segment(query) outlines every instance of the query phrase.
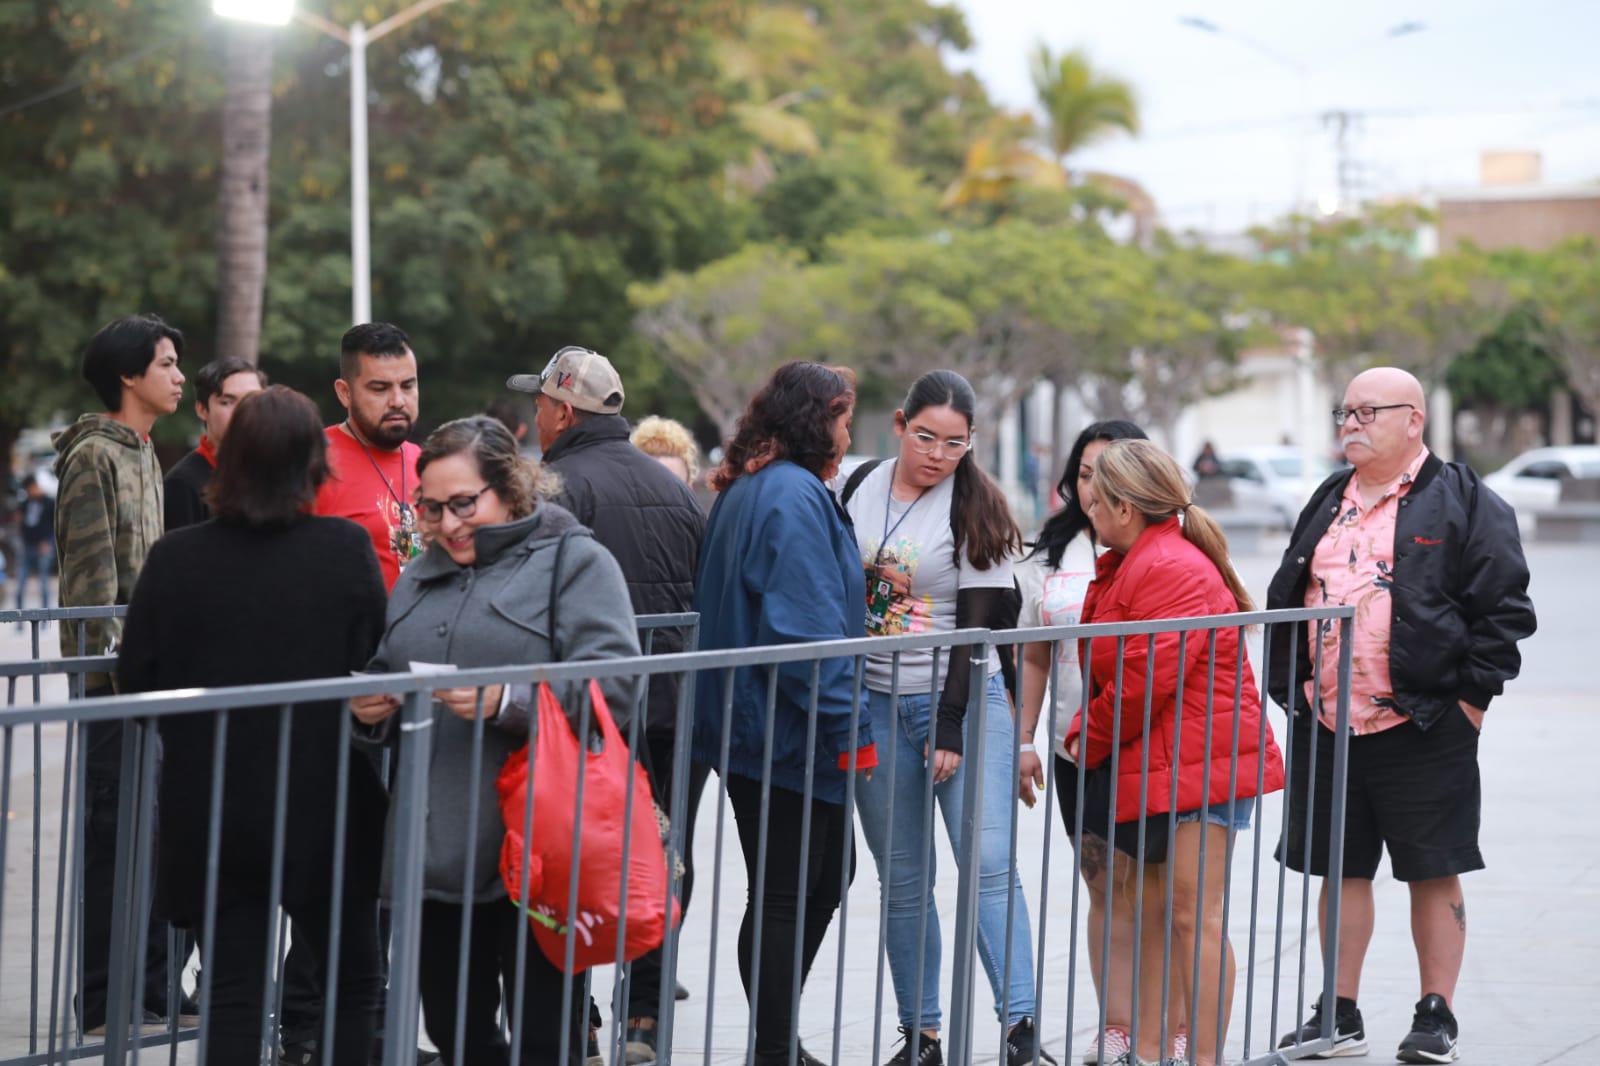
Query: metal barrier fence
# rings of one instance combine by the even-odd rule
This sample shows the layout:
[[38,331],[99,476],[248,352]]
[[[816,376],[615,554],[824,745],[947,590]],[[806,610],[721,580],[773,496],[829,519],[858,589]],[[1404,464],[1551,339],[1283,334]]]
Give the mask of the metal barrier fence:
[[[870,724],[862,719],[865,666],[868,655],[890,657],[890,706],[898,705],[901,660],[906,653],[932,651],[935,681],[943,658],[969,654],[980,677],[993,647],[1096,638],[1115,639],[1118,687],[1129,647],[1144,647],[1147,678],[1154,676],[1158,652],[1175,638],[1180,665],[1195,642],[1203,641],[1207,699],[1203,750],[1213,756],[1217,743],[1229,750],[1230,786],[1238,785],[1239,735],[1213,737],[1213,701],[1218,677],[1233,680],[1235,705],[1244,690],[1247,628],[1314,623],[1324,634],[1336,627],[1341,650],[1335,730],[1332,732],[1332,796],[1329,845],[1343,838],[1343,784],[1347,757],[1351,611],[1349,608],[1295,610],[1136,623],[1060,627],[1000,632],[979,631],[462,671],[451,675],[451,686],[562,685],[675,675],[679,680],[671,776],[673,790],[657,801],[666,809],[668,860],[711,846],[711,899],[685,915],[690,927],[665,940],[661,952],[660,1000],[656,1004],[658,1062],[674,1057],[800,1064],[803,1032],[829,1040],[830,1061],[882,1059],[889,900],[883,895],[869,904],[870,886],[851,891],[855,844],[853,829],[839,841],[837,916],[822,935],[805,936],[807,886],[819,887],[807,876],[818,780],[819,681],[824,663],[853,663],[854,710],[849,721],[847,751],[854,752]],[[25,1034],[6,1026],[0,1066],[103,1055],[109,1061],[137,1060],[141,1048],[169,1043],[172,1062],[177,1060],[173,1025],[166,1034],[142,1038],[125,1024],[111,1024],[103,1049],[67,1039],[78,933],[75,900],[64,890],[81,875],[81,791],[72,805],[75,778],[81,788],[83,754],[73,740],[86,722],[124,722],[123,802],[120,803],[115,898],[120,902],[112,938],[111,1017],[126,1024],[143,1001],[143,970],[128,960],[143,958],[145,924],[138,919],[149,910],[154,849],[153,797],[158,773],[155,725],[176,715],[209,713],[216,724],[206,866],[206,919],[201,934],[199,1061],[205,1061],[211,997],[207,993],[217,903],[221,813],[226,787],[223,766],[229,720],[243,715],[279,715],[276,752],[259,753],[276,770],[272,881],[263,888],[270,913],[276,913],[282,899],[283,819],[291,770],[290,711],[298,705],[389,692],[402,698],[392,796],[394,832],[388,842],[394,873],[391,901],[394,923],[384,1012],[383,1062],[410,1065],[421,1003],[420,955],[429,768],[436,716],[429,693],[440,680],[434,675],[404,673],[185,693],[149,693],[7,709],[4,720],[4,780],[0,782],[0,855],[11,816],[13,731],[31,726],[35,732],[32,851],[34,902],[30,931],[29,1010]],[[1003,951],[996,960],[979,929],[985,776],[998,767],[1011,781],[1005,853],[1014,871],[1019,861],[1019,806],[1014,798],[1020,742],[1011,730],[1008,760],[991,758],[984,724],[990,710],[988,686],[971,684],[960,791],[937,799],[931,775],[923,774],[920,819],[928,831],[927,849],[916,871],[930,895],[948,903],[950,883],[935,887],[935,805],[960,797],[949,849],[956,869],[945,1061],[963,1066],[986,1058],[994,1048],[1005,1063],[1011,1057],[1005,1043],[1017,921],[1037,914],[1036,937],[1027,945],[1035,957],[1031,981],[1041,1048],[1034,1048],[1033,1066],[1042,1062],[1041,1049],[1061,1062],[1077,1062],[1083,1053],[1078,1022],[1087,998],[1081,972],[1080,905],[1086,897],[1083,855],[1076,847],[1070,864],[1071,900],[1064,907],[1050,893],[1052,836],[1046,815],[1038,856],[1040,877],[1025,889],[1013,879],[1006,889]],[[1331,1047],[1333,1011],[1324,1013],[1321,1037],[1283,1050],[1272,1046],[1283,1029],[1298,1026],[1308,1007],[1308,947],[1312,938],[1309,879],[1261,857],[1268,807],[1258,802],[1247,873],[1237,871],[1236,833],[1229,833],[1221,865],[1224,872],[1222,930],[1237,924],[1247,909],[1249,952],[1239,974],[1245,978],[1242,1038],[1226,1044],[1228,1062],[1275,1063],[1300,1059]],[[1174,902],[1174,861],[1146,871],[1162,883],[1160,983],[1141,982],[1141,947],[1156,934],[1147,921],[1141,877],[1132,902],[1135,946],[1128,959],[1113,958],[1108,923],[1097,949],[1102,973],[1131,968],[1133,1033],[1137,1041],[1140,996],[1160,995],[1162,1049],[1177,1034],[1198,1032],[1200,996],[1192,993],[1210,978],[1201,972],[1201,934],[1192,934],[1193,955],[1182,959],[1174,949],[1175,929],[1192,928]],[[738,854],[727,842],[734,679],[742,671],[755,670],[767,693],[764,707],[738,708],[763,720],[765,742],[755,829],[744,825],[741,837],[753,833],[756,840],[744,841],[747,912],[735,956],[742,956],[746,967],[729,967],[723,896],[740,890]],[[78,855],[57,849],[49,983],[41,984],[40,871],[50,856],[39,831],[42,816],[38,729],[65,726],[59,840],[77,839]],[[531,954],[539,950],[520,920],[515,940],[515,977],[507,976],[501,1026],[510,1038],[510,1062],[546,1061],[523,1056],[524,1029],[555,1024],[560,1045],[549,1061],[576,1062],[583,1029],[555,1022],[590,988],[591,978],[561,981],[561,1010],[550,1019],[525,1016],[524,980],[531,980]],[[686,839],[696,680],[716,675],[722,680],[719,758],[714,806],[703,813],[693,841]],[[774,783],[773,739],[781,704],[785,713],[794,709],[779,699],[779,675],[800,681],[803,724],[787,723],[805,734],[807,755],[801,768],[799,825],[777,823],[777,793],[793,791]],[[795,857],[797,913],[793,956],[780,969],[762,966],[763,934],[778,927],[765,911],[777,896],[766,874],[775,859]],[[757,1010],[752,1006],[743,1025],[717,1021],[736,1007],[735,996],[717,989],[740,975],[749,1004],[763,1003],[760,985],[765,980],[780,981],[790,1000],[786,1046],[781,1054],[758,1046]],[[625,1061],[624,1019],[637,1010],[627,992],[632,964],[612,968],[608,1036],[600,1045],[613,1066]],[[334,831],[328,944],[340,944],[342,864],[348,834],[347,776],[341,771]],[[801,986],[828,939],[834,940],[831,1011],[801,1013]],[[454,1033],[432,1033],[450,1061],[461,1062],[467,1001],[467,952],[462,944],[454,987],[457,1023]],[[982,969],[997,971],[997,1038],[991,1043],[980,1032],[976,974]],[[0,677],[37,677],[44,673],[104,668],[103,660],[0,664]],[[281,966],[270,974],[261,1008],[259,1048],[270,1057],[276,1035],[272,999],[279,993]],[[1339,919],[1339,847],[1332,845],[1323,931],[1336,938]],[[892,793],[896,746],[907,742],[891,723],[870,722],[872,739],[889,750],[877,772],[886,774]],[[673,987],[680,972],[680,952],[686,953],[683,974],[704,983],[702,1009],[675,1009]],[[1293,744],[1283,743],[1287,789],[1304,774],[1316,779],[1317,729],[1311,729],[1310,764],[1293,765]],[[330,981],[320,1061],[331,1064],[337,982]],[[0,947],[0,1003],[16,1000],[13,974],[22,968]],[[844,826],[854,827],[860,775],[850,772],[843,787]],[[1155,704],[1146,683],[1140,731],[1147,735],[1170,709]],[[1084,840],[1087,776],[1079,774],[1072,839]],[[342,767],[357,740],[350,715],[340,715],[339,752]],[[668,901],[682,894],[676,862],[669,861],[666,884],[648,887]],[[1218,633],[1238,634],[1238,660],[1218,662]],[[1176,1013],[1174,984],[1189,990],[1185,1022],[1169,1027],[1168,1015]],[[483,769],[483,717],[473,723],[472,768]],[[1335,959],[1325,961],[1319,992],[1331,1002],[1336,981]],[[473,801],[468,811],[468,840],[484,819],[499,816]],[[1189,1040],[1187,1062],[1215,1062],[1214,1051]],[[1105,1004],[1096,1003],[1092,1033],[1104,1042],[1108,1019]],[[1217,1032],[1228,1022],[1228,989],[1217,988]],[[1261,692],[1273,684],[1292,694],[1294,662],[1289,679],[1271,679],[1262,663]],[[582,698],[578,735],[589,735],[594,709]],[[1104,887],[1104,910],[1115,913],[1118,903],[1108,876]],[[570,960],[578,936],[578,922],[568,923],[565,952]],[[1198,884],[1205,885],[1206,834],[1200,836]],[[1153,795],[1148,760],[1141,767],[1141,795]],[[627,742],[636,757],[641,743],[636,714]],[[1114,839],[1117,809],[1108,804],[1106,839]],[[1231,985],[1224,951],[1216,986]],[[1313,661],[1313,691],[1321,691],[1321,660]],[[534,826],[532,774],[527,798],[528,827]],[[569,900],[578,899],[577,864],[568,885]],[[1117,701],[1113,734],[1122,734],[1122,701]],[[1265,701],[1259,740],[1271,733]],[[1138,856],[1146,854],[1144,820],[1138,832]],[[1169,836],[1176,832],[1176,811],[1165,812]],[[1277,824],[1286,834],[1289,816],[1285,803]],[[931,961],[918,954],[918,982]],[[1054,699],[1045,729],[1054,737]],[[49,999],[49,1014],[39,1014],[39,997]],[[338,974],[336,948],[328,972]],[[1066,932],[1047,936],[1064,919]],[[573,805],[583,811],[582,785]],[[1186,691],[1181,664],[1177,693]],[[1304,652],[1299,640],[1291,642],[1295,656]],[[626,884],[621,894],[647,889]],[[9,900],[0,879],[0,905]]]

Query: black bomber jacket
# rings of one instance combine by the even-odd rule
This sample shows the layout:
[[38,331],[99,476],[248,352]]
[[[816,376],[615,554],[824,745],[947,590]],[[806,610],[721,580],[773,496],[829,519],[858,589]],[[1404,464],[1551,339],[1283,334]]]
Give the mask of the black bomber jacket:
[[[1537,621],[1527,590],[1529,575],[1513,510],[1462,463],[1446,463],[1430,453],[1408,492],[1400,500],[1394,551],[1390,661],[1391,687],[1398,711],[1426,730],[1459,700],[1483,710],[1520,671],[1518,642],[1534,633]],[[1335,472],[1317,489],[1297,521],[1288,547],[1268,589],[1268,609],[1303,608],[1313,552],[1337,514],[1353,470]],[[1303,685],[1310,676],[1310,622],[1269,628],[1269,676],[1275,680],[1288,676],[1291,642],[1295,640],[1295,713],[1309,713]],[[1287,687],[1273,680],[1271,696],[1286,707]]]

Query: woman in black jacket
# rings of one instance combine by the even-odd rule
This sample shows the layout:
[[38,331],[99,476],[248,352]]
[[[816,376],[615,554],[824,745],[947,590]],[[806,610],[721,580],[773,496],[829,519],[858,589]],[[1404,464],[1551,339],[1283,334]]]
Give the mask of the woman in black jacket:
[[[327,471],[320,417],[309,398],[276,385],[240,403],[222,447],[208,498],[214,519],[164,536],[150,551],[130,604],[116,675],[122,692],[282,682],[340,676],[365,666],[383,630],[386,595],[369,537],[352,522],[307,514]],[[158,723],[163,752],[157,860],[157,910],[175,924],[210,934],[207,1063],[258,1062],[266,966],[277,915],[270,912],[274,814],[278,802],[287,804],[281,902],[317,959],[324,988],[328,949],[342,705],[335,701],[296,706],[288,716],[289,754],[286,795],[276,795],[277,755],[285,717],[274,707],[231,710],[224,750],[218,892],[213,927],[206,929],[206,871],[216,713],[167,716]],[[382,994],[376,897],[386,800],[370,761],[344,745],[348,794],[333,1060],[336,1064],[367,1062]]]

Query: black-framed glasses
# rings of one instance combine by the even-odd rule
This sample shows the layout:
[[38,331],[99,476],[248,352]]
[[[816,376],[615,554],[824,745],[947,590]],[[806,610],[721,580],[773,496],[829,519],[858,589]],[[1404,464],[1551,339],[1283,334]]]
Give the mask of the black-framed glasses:
[[907,435],[913,450],[922,455],[929,455],[937,453],[942,457],[947,455],[957,460],[961,459],[972,446],[972,440],[955,438],[942,440],[935,435],[922,430],[913,430]]
[[1353,416],[1359,424],[1365,425],[1374,422],[1379,412],[1392,409],[1405,408],[1415,409],[1415,405],[1407,403],[1384,405],[1372,405],[1349,408],[1342,407],[1333,409],[1331,413],[1336,427],[1342,427],[1349,417]]
[[457,518],[464,519],[472,517],[475,513],[479,498],[491,488],[487,485],[475,493],[468,495],[456,495],[442,502],[419,496],[416,501],[416,509],[422,518],[430,522],[437,522],[441,520],[446,506]]

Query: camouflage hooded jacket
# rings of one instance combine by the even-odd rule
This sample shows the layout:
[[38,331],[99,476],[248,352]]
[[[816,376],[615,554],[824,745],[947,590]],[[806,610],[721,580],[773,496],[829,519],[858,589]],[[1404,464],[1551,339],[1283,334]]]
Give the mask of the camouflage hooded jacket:
[[[104,414],[86,414],[51,439],[58,453],[54,468],[58,481],[55,533],[60,576],[60,602],[64,606],[128,605],[139,572],[151,546],[163,533],[162,474],[150,441],[134,430]],[[121,620],[91,620],[84,628],[85,646],[78,646],[78,626],[70,623],[61,627],[61,651],[64,656],[114,654],[120,642]],[[111,675],[101,672],[86,677],[87,689],[110,685]]]

